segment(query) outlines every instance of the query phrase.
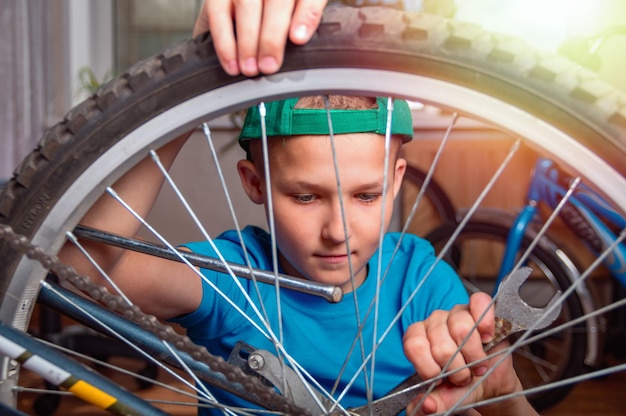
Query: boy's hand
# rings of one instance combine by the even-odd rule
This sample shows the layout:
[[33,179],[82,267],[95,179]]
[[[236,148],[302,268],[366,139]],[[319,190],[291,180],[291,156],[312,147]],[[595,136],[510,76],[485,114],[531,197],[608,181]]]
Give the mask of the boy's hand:
[[320,21],[327,0],[205,0],[194,27],[193,35],[196,36],[210,30],[218,57],[224,70],[231,75],[256,76],[259,72],[267,74],[276,73],[282,64],[287,36],[294,44],[304,44],[311,38]]
[[[470,299],[469,305],[458,305],[450,311],[436,311],[428,319],[410,326],[404,337],[404,348],[406,356],[413,364],[418,374],[425,380],[438,376],[445,365],[452,359],[452,363],[447,370],[451,371],[462,367],[466,364],[486,357],[482,344],[491,341],[495,332],[493,306],[472,333],[468,341],[457,355],[458,348],[488,306],[491,297],[483,293],[475,293]],[[493,359],[459,371],[451,375],[436,388],[426,399],[417,414],[429,414],[449,410],[476,381],[476,377],[483,375],[492,363],[500,359],[498,355]],[[487,379],[481,380],[480,384],[466,400],[467,404],[521,390],[521,385],[513,369],[512,360],[508,357]],[[407,415],[411,413],[422,397],[418,397],[407,407]],[[528,404],[522,396],[522,407]],[[502,406],[512,406],[508,402]],[[514,403],[514,408],[520,403]]]

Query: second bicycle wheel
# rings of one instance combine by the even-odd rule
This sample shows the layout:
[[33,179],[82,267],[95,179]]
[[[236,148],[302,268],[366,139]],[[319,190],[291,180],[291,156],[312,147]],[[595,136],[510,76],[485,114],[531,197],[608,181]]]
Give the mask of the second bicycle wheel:
[[[445,192],[438,183],[432,180],[428,181],[427,174],[421,170],[409,164],[406,170],[403,181],[402,196],[403,200],[408,201],[407,205],[411,205],[411,209],[407,215],[411,225],[410,232],[419,236],[424,237],[433,229],[440,225],[448,223],[452,223],[456,221],[456,210]],[[419,195],[423,192],[423,196]],[[415,205],[415,210],[412,212]]]
[[[46,134],[35,151],[26,158],[0,196],[0,219],[34,242],[55,254],[66,243],[66,237],[106,188],[154,150],[201,123],[265,101],[288,97],[320,94],[387,95],[410,99],[479,120],[521,139],[530,146],[552,156],[606,195],[622,212],[626,212],[626,182],[623,177],[626,142],[626,98],[566,62],[531,51],[512,39],[488,34],[473,26],[419,14],[405,14],[393,10],[372,8],[330,8],[315,38],[304,47],[288,47],[286,62],[279,74],[251,79],[227,77],[220,69],[208,37],[185,42],[134,66],[126,74],[102,87],[98,92],[69,113],[64,120]],[[28,326],[41,281],[47,273],[4,242],[0,246],[2,265],[0,272],[0,319],[25,332]],[[15,404],[14,389],[18,373],[16,364],[7,359],[2,367],[2,402]],[[559,73],[572,71],[576,75],[562,78]]]

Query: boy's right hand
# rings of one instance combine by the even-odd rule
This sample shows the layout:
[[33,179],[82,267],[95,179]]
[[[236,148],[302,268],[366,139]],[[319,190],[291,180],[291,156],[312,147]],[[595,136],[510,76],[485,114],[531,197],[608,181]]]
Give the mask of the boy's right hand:
[[[476,293],[471,296],[469,305],[458,305],[449,311],[436,311],[426,320],[412,324],[407,330],[404,337],[405,354],[423,380],[428,380],[439,375],[443,368],[452,360],[448,370],[462,369],[466,364],[483,359],[486,355],[483,349],[483,343],[489,342],[495,334],[494,312],[490,297],[483,293]],[[447,411],[471,388],[476,387],[463,404],[477,403],[483,400],[521,391],[522,386],[514,370],[511,357],[498,366],[490,376],[484,379],[479,379],[499,358],[497,357],[477,365],[453,373],[434,390],[424,401],[418,412],[412,413],[422,397],[418,397],[407,407],[407,414],[429,414]],[[481,408],[481,414],[536,415],[534,411],[523,395],[488,407]],[[467,342],[459,349],[470,332],[471,334]],[[501,345],[491,350],[495,352],[505,346]],[[490,311],[483,317],[484,312],[488,307]]]
[[205,0],[194,27],[193,35],[196,36],[207,31],[211,32],[217,55],[224,70],[231,75],[255,76],[261,73],[268,74],[275,73],[282,66],[285,45],[288,37],[294,44],[304,44],[310,39],[319,24],[327,0]]

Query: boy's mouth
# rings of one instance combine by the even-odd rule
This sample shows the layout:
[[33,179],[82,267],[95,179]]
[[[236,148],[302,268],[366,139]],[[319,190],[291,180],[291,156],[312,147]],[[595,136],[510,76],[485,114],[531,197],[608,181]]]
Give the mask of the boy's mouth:
[[355,253],[351,253],[351,255],[345,254],[315,254],[314,256],[329,264],[340,264],[346,262],[347,262],[350,257],[354,256]]

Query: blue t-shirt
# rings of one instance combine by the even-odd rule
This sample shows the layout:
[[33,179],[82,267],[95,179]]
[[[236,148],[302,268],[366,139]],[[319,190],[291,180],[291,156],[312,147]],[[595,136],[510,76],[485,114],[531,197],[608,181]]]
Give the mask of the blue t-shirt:
[[[376,350],[375,363],[374,397],[380,397],[416,371],[404,355],[402,337],[407,327],[414,322],[422,321],[437,309],[450,310],[454,305],[468,303],[467,293],[453,269],[444,262],[439,262],[427,278],[423,279],[435,261],[434,251],[428,242],[413,235],[405,235],[391,265],[390,260],[399,237],[397,233],[389,233],[384,237],[381,270],[389,269],[378,294],[378,324],[374,325],[374,310],[370,305],[376,294],[379,253],[375,254],[368,263],[368,276],[358,290],[345,294],[341,302],[332,304],[319,297],[281,288],[280,296],[284,345],[286,350],[298,363],[327,389],[332,388],[349,351],[353,349],[339,386],[339,393],[362,364],[362,347],[367,355],[371,352],[374,328],[379,339],[405,303],[411,298],[409,305]],[[275,353],[275,349],[270,341],[207,283],[203,281],[203,295],[201,304],[196,311],[173,320],[186,328],[191,339],[198,344],[206,346],[211,353],[227,358],[236,342],[243,341],[258,349],[264,349]],[[259,228],[248,227],[241,231],[252,267],[267,270],[273,269],[269,234]],[[202,273],[262,328],[261,322],[230,275],[203,269]],[[258,283],[258,292],[251,280],[236,278],[259,308],[259,295],[269,318],[271,327],[277,333],[278,326],[276,289],[273,285]],[[246,264],[237,232],[227,231],[213,241],[227,261]],[[340,404],[346,408],[360,406],[366,403],[365,378],[361,373]],[[205,255],[216,256],[208,242],[184,244],[194,252]],[[365,320],[362,346],[353,347],[358,328],[355,303],[357,304],[361,321]],[[223,400],[230,395],[214,389],[215,396]],[[412,293],[419,286],[417,296]]]

